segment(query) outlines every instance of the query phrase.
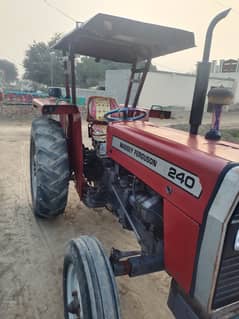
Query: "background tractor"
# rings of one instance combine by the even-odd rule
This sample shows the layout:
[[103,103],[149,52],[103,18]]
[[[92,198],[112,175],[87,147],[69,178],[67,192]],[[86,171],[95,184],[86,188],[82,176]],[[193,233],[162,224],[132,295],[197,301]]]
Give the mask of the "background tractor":
[[[69,58],[64,60],[66,87],[66,99],[35,99],[33,105],[41,110],[42,116],[33,121],[31,133],[31,186],[33,210],[36,217],[52,218],[64,212],[67,201],[69,181],[73,180],[80,198],[87,207],[105,207],[112,212],[124,228],[134,232],[140,247],[139,251],[123,251],[113,248],[109,259],[96,238],[85,236],[70,241],[64,262],[63,278],[65,319],[79,318],[120,319],[119,300],[114,276],[128,275],[132,277],[165,270],[172,278],[168,304],[175,318],[195,319],[200,318],[231,318],[239,314],[239,157],[239,145],[207,139],[197,135],[203,113],[210,69],[209,57],[213,28],[228,14],[229,9],[216,16],[209,25],[202,63],[198,64],[197,76],[190,120],[190,133],[149,123],[146,109],[137,107],[140,95],[152,58],[194,47],[194,36],[191,32],[139,22],[109,15],[99,14],[76,28],[57,43],[54,48],[61,50]],[[88,133],[93,145],[87,149],[82,141],[81,114],[76,106],[75,61],[76,54],[132,64],[131,74],[124,106],[120,108],[113,97],[90,97],[88,104]]]

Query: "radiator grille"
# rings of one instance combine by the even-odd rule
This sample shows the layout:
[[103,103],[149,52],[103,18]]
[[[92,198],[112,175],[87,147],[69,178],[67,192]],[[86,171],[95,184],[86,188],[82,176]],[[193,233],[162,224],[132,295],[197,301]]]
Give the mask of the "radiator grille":
[[213,303],[213,310],[233,303],[239,300],[239,252],[234,251],[234,244],[236,235],[239,228],[239,204],[238,204],[233,214],[229,223],[224,244],[221,263],[220,266],[216,286]]

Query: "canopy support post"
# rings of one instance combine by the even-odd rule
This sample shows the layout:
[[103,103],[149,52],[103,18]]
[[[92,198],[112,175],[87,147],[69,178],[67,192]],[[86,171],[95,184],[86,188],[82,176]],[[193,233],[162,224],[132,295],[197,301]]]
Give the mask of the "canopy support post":
[[125,105],[123,106],[128,107],[129,102],[132,88],[133,84],[134,76],[136,67],[136,63],[133,63],[131,69],[131,74],[128,87],[127,92],[125,103]]
[[66,98],[66,99],[70,99],[70,93],[69,76],[68,63],[69,63],[67,55],[65,51],[63,52],[64,60],[64,70],[65,82]]
[[[137,106],[140,95],[146,78],[148,72],[151,64],[151,59],[148,59],[145,64],[143,71],[142,77],[141,77],[139,85],[135,96],[133,104],[133,108],[135,108]],[[137,73],[137,70],[136,71]]]
[[75,68],[75,58],[74,54],[71,53],[70,56],[71,72],[71,88],[72,104],[75,105],[76,105],[76,85]]

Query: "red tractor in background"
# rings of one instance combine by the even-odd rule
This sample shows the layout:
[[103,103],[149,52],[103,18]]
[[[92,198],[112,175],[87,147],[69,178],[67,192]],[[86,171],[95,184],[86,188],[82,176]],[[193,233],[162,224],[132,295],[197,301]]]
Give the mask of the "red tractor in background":
[[[209,140],[197,135],[202,118],[210,69],[209,57],[213,28],[228,14],[229,9],[216,16],[208,28],[203,60],[199,64],[190,120],[190,133],[155,125],[147,121],[147,111],[137,107],[140,95],[152,58],[194,47],[194,36],[191,32],[139,22],[109,15],[99,14],[76,28],[57,43],[54,48],[61,50],[69,58],[64,60],[66,87],[66,99],[35,99],[32,104],[41,110],[43,116],[33,120],[31,134],[31,186],[33,210],[36,217],[52,218],[64,212],[67,201],[69,180],[73,180],[81,200],[89,207],[106,207],[115,215],[124,228],[134,232],[141,249],[137,251],[121,251],[113,248],[109,259],[95,237],[82,236],[70,242],[64,261],[63,279],[65,319],[120,319],[119,300],[114,276],[128,275],[132,277],[165,270],[172,278],[168,304],[175,317],[181,319],[237,318],[239,309],[239,145],[230,143]],[[81,115],[76,105],[75,68],[75,54],[132,64],[131,74],[124,107],[120,108],[114,98],[100,97],[91,97],[88,102],[88,132],[92,142],[92,148],[85,147],[82,140]],[[69,64],[71,72],[71,91],[69,83]]]

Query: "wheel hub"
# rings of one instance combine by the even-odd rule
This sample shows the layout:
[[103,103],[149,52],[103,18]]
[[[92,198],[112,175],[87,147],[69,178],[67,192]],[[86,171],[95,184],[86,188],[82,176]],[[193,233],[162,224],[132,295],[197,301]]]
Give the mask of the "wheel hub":
[[72,294],[73,299],[67,307],[68,312],[77,316],[76,319],[81,319],[80,310],[81,310],[80,305],[79,299],[78,297],[78,293],[77,291],[73,291]]
[[79,288],[79,283],[76,274],[75,269],[73,264],[71,264],[68,269],[67,278],[67,304],[66,308],[69,315],[69,319],[82,319],[84,318],[82,306],[81,295]]

